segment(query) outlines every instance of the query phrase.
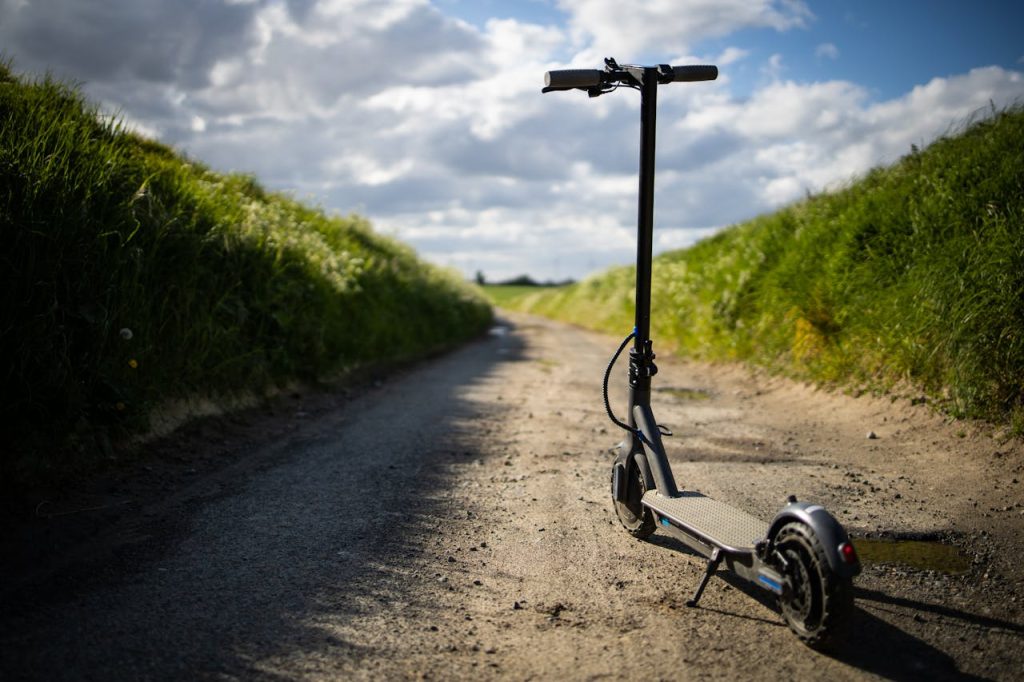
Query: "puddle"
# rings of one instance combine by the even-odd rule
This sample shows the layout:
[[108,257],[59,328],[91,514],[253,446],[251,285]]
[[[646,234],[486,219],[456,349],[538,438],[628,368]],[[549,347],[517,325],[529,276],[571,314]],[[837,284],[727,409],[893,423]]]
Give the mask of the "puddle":
[[659,393],[667,394],[679,400],[694,401],[708,400],[712,397],[709,391],[701,389],[670,387],[659,387],[654,390]]
[[509,331],[509,327],[502,325],[497,325],[489,328],[489,334],[493,336],[503,336],[507,335]]
[[854,538],[853,543],[862,562],[866,564],[899,564],[921,570],[929,570],[955,575],[967,573],[971,566],[971,560],[960,550],[954,546],[932,541],[914,540]]

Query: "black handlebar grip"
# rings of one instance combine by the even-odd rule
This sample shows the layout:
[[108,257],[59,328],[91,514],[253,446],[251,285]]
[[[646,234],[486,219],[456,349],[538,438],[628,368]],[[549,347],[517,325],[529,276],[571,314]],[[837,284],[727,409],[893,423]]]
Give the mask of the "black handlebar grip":
[[687,82],[717,80],[718,75],[718,70],[717,66],[711,65],[688,65],[686,66],[672,66],[673,82]]
[[603,72],[595,69],[571,69],[567,70],[553,70],[545,73],[545,83],[546,89],[566,89],[595,87],[601,85]]

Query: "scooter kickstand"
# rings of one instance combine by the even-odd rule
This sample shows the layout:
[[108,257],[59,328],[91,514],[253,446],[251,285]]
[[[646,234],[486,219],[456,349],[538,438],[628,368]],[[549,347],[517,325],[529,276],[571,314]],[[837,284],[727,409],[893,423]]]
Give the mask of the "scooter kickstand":
[[706,571],[692,599],[686,602],[687,606],[692,608],[696,607],[710,579],[717,569],[721,561],[721,553],[719,548],[714,548],[708,561]]

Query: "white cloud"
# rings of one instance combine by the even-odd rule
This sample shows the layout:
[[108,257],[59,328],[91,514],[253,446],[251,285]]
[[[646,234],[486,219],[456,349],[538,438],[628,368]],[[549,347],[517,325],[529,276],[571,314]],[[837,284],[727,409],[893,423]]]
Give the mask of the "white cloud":
[[865,90],[853,84],[841,80],[822,83],[800,84],[790,81],[772,83],[755,92],[752,97],[744,101],[733,101],[732,124],[739,133],[754,139],[769,141],[799,135],[803,137],[815,134],[823,134],[836,127],[844,117],[855,115],[868,97]]
[[751,53],[747,50],[731,46],[723,51],[714,61],[715,64],[719,66],[726,66],[740,61],[748,56]]
[[838,47],[832,43],[822,43],[817,46],[815,50],[815,55],[820,58],[826,58],[834,60],[839,58],[840,53]]
[[635,61],[645,56],[670,54],[687,55],[697,40],[727,35],[743,28],[769,28],[781,31],[805,25],[813,16],[803,0],[653,0],[625,5],[620,0],[559,0],[559,5],[569,16],[569,24],[579,45],[592,45],[599,53],[615,55],[623,62]]
[[[426,0],[331,0],[256,0],[216,6],[192,2],[192,17],[152,50],[164,63],[157,69],[141,47],[162,34],[148,23],[172,16],[173,3],[156,0],[108,0],[103,11],[69,0],[64,11],[43,12],[34,4],[0,4],[0,38],[20,69],[51,67],[58,76],[86,80],[86,90],[139,129],[158,136],[218,169],[253,172],[274,189],[289,189],[338,212],[362,211],[382,230],[407,240],[432,260],[495,279],[523,274],[558,279],[632,259],[639,118],[637,93],[625,90],[593,100],[579,92],[540,94],[543,71],[561,66],[596,67],[604,55],[644,49],[684,56],[698,39],[755,26],[778,30],[797,28],[811,19],[805,4],[789,2],[652,2],[615,14],[604,0],[565,0],[568,26],[541,26],[513,20],[492,20],[478,28],[445,16]],[[657,249],[684,246],[718,228],[768,210],[905,154],[912,143],[924,145],[991,100],[999,106],[1024,96],[1022,74],[994,67],[930,81],[893,100],[874,101],[868,86],[842,81],[808,83],[793,80],[777,54],[766,65],[767,81],[748,91],[724,77],[717,82],[667,86],[659,92]],[[722,66],[751,58],[745,47],[731,46],[717,57]],[[693,21],[679,27],[684,10]]]

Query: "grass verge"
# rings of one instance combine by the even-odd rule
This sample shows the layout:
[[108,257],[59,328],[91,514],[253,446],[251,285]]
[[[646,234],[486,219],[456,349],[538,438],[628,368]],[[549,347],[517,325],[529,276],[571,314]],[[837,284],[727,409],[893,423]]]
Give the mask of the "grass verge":
[[491,323],[491,307],[455,274],[423,263],[410,248],[376,233],[358,216],[336,217],[263,189],[248,175],[221,175],[103,117],[72,87],[51,79],[29,82],[13,74],[9,64],[0,64],[0,352],[4,359],[0,385],[0,414],[5,427],[1,464],[8,485],[75,473],[92,465],[92,455],[146,429],[154,406],[190,396],[258,392],[296,380],[313,381],[373,362],[412,359],[478,334]]

